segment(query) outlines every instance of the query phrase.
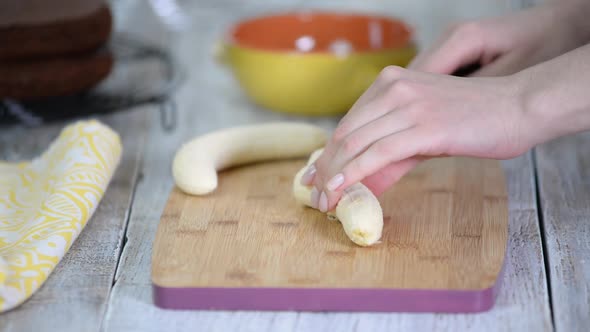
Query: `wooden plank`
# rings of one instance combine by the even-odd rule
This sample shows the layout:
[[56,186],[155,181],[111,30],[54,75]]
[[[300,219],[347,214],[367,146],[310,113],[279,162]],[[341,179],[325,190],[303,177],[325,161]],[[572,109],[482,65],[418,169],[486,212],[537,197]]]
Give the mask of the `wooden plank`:
[[540,201],[541,205],[548,268],[555,328],[559,331],[586,331],[590,325],[590,178],[590,132],[571,137],[563,138],[544,145],[536,149]]
[[[0,330],[17,332],[49,330],[54,331],[98,331],[105,309],[119,257],[125,228],[134,188],[138,175],[138,168],[143,148],[146,122],[146,115],[136,111],[123,113],[99,118],[121,134],[124,150],[121,162],[97,210],[69,251],[50,276],[44,285],[24,304],[2,315],[0,319]],[[0,138],[0,158],[12,160],[30,159],[45,149],[50,141],[55,138],[65,124],[61,123],[33,129],[15,128],[3,128]]]

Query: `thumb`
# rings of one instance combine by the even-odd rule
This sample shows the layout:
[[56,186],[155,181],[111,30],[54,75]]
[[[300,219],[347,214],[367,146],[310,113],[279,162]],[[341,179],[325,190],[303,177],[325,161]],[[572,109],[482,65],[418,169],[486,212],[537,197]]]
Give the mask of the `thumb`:
[[377,197],[389,189],[394,184],[418,164],[422,159],[418,157],[413,157],[390,164],[371,176],[365,178],[362,183],[370,189]]
[[527,58],[525,54],[521,54],[517,52],[513,52],[501,56],[496,59],[490,63],[484,66],[480,69],[474,72],[470,76],[476,77],[495,76],[503,76],[513,74],[527,67],[527,63],[526,65]]
[[480,61],[484,53],[483,41],[475,29],[468,29],[469,25],[461,25],[456,28],[452,29],[431,48],[418,55],[410,64],[407,68],[411,69],[440,74],[451,74],[460,68]]

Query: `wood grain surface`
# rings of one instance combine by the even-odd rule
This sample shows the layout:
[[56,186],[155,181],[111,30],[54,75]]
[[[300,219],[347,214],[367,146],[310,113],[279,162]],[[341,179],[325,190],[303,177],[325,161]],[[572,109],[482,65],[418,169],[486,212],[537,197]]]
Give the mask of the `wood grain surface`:
[[263,163],[234,169],[220,174],[220,185],[214,194],[199,197],[186,195],[174,189],[163,214],[154,245],[152,267],[154,284],[166,287],[238,287],[434,289],[447,290],[482,290],[493,286],[501,269],[505,253],[508,225],[508,207],[503,173],[498,161],[455,158],[445,158],[428,161],[407,176],[391,190],[380,198],[385,224],[381,243],[368,248],[357,247],[347,238],[339,223],[327,220],[325,214],[298,204],[292,196],[293,175],[304,165],[304,161],[290,161]]
[[549,282],[554,311],[553,311],[555,326],[558,331],[587,331],[590,327],[590,155],[587,150],[590,145],[590,133],[584,133],[545,144],[537,149],[537,159],[540,203],[542,208],[543,229],[547,251],[547,268],[549,272]]

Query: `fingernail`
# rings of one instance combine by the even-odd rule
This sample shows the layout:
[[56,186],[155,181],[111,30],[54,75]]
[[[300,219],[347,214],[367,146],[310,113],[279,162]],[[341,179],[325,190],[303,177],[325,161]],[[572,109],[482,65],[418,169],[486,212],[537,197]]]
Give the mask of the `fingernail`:
[[311,192],[311,201],[310,199],[311,207],[312,207],[316,209],[318,208],[318,201],[319,191],[314,187]]
[[327,195],[324,193],[326,192],[322,192],[320,196],[319,203],[319,210],[324,213],[327,212],[328,208],[328,202]]
[[331,179],[327,182],[326,187],[328,190],[333,191],[337,189],[339,187],[344,183],[344,175],[341,173],[340,173],[336,175]]
[[313,165],[310,165],[304,173],[301,179],[301,184],[304,185],[310,185],[312,182],[317,170],[316,171],[316,167],[312,164]]

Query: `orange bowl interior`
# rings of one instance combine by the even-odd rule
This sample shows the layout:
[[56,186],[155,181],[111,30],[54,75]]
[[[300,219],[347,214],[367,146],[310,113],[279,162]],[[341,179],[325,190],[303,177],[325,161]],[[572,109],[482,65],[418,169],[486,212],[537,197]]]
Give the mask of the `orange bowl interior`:
[[[401,21],[387,17],[358,14],[346,14],[317,12],[289,14],[266,16],[244,21],[236,25],[230,35],[233,42],[240,46],[271,51],[302,51],[298,44],[302,38],[306,38],[305,47],[305,52],[329,52],[335,41],[344,41],[350,46],[354,52],[367,52],[402,47],[407,45],[411,37],[411,30]],[[313,40],[311,48],[309,40]]]

